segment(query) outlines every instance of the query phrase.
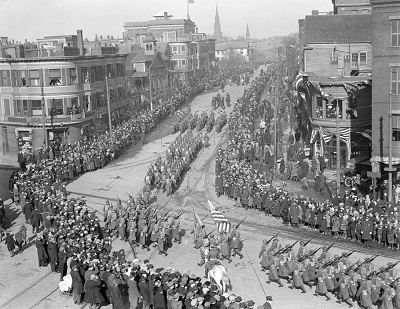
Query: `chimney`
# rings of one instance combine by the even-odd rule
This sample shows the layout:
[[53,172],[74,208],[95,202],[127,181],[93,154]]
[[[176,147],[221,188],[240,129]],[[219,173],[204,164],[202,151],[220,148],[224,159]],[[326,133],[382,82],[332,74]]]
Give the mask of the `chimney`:
[[79,53],[80,56],[84,56],[85,53],[84,52],[83,34],[83,31],[81,30],[77,30],[77,37]]
[[111,40],[110,39],[110,35],[107,35],[107,41]]
[[95,42],[99,41],[98,40],[98,37],[96,33],[95,35]]
[[111,36],[111,40],[114,40],[114,38],[112,34]]
[[100,35],[100,41],[102,41],[103,37],[102,39],[102,35]]
[[28,42],[26,38],[25,40],[25,44],[29,43]]
[[12,39],[12,43],[14,46],[14,39]]
[[168,18],[168,12],[164,12],[164,19],[167,20]]
[[319,15],[319,11],[317,10],[312,10],[312,16],[318,16]]

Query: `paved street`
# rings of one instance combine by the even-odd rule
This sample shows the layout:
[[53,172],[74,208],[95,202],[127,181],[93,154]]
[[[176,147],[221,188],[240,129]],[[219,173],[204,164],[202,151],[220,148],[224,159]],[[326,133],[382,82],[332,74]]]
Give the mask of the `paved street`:
[[[235,223],[246,216],[246,220],[240,228],[244,242],[244,259],[234,258],[231,264],[223,262],[232,281],[233,292],[249,300],[253,299],[258,305],[263,303],[267,294],[274,298],[273,308],[310,308],[310,303],[316,308],[348,308],[345,304],[339,305],[333,300],[327,302],[322,298],[315,298],[310,290],[306,295],[297,290],[290,290],[287,286],[280,288],[275,284],[266,284],[267,275],[261,271],[258,256],[262,239],[270,238],[275,228],[281,229],[282,244],[291,243],[304,234],[319,237],[309,245],[315,248],[333,239],[326,237],[320,237],[313,231],[302,228],[298,231],[290,228],[282,229],[281,222],[252,210],[246,211],[235,206],[233,201],[223,196],[218,199],[214,193],[214,156],[217,145],[227,143],[227,127],[220,133],[213,132],[210,139],[211,144],[209,148],[202,150],[183,181],[180,188],[171,199],[160,193],[158,197],[158,204],[177,213],[182,209],[186,210],[181,218],[182,226],[186,233],[181,244],[174,244],[167,257],[157,255],[158,251],[154,249],[150,252],[139,250],[138,258],[142,260],[147,258],[156,267],[172,267],[182,272],[188,270],[202,277],[204,271],[203,267],[198,267],[196,263],[200,261],[200,254],[193,246],[193,237],[190,233],[193,226],[192,206],[203,217],[208,214],[207,199],[211,200],[217,206],[221,206],[224,214]],[[71,196],[85,195],[90,208],[98,212],[100,219],[103,205],[106,199],[114,200],[118,197],[127,200],[127,194],[136,195],[142,189],[146,172],[151,161],[155,160],[159,154],[163,157],[168,146],[178,135],[171,135],[172,129],[171,124],[176,120],[177,116],[168,117],[149,137],[149,143],[145,145],[139,144],[133,147],[118,160],[103,169],[85,174],[68,186]],[[0,245],[0,258],[2,262],[0,266],[1,279],[0,308],[78,308],[70,299],[66,299],[59,295],[58,284],[59,275],[50,274],[48,268],[39,268],[38,265],[35,246],[31,246],[23,253],[13,258],[9,257],[4,245]],[[192,112],[211,110],[211,98],[217,92],[210,92],[197,97],[191,104]],[[233,103],[243,92],[244,86],[228,86],[226,90],[230,92]],[[127,243],[116,240],[113,245],[115,251],[124,248],[128,254],[128,258],[132,258],[132,253]],[[354,244],[339,244],[330,250],[332,254],[340,253],[345,250],[338,248],[344,246],[348,251]],[[208,217],[205,221],[207,231],[212,231],[216,226]],[[352,262],[364,257],[364,253],[357,253],[351,256]],[[380,266],[389,261],[385,258],[377,258],[375,264]],[[13,227],[13,232],[24,222],[20,216]],[[294,190],[300,192],[298,186],[292,185]],[[187,112],[188,106],[184,106],[181,111]],[[28,236],[32,235],[29,227]],[[13,207],[14,212],[19,210]]]

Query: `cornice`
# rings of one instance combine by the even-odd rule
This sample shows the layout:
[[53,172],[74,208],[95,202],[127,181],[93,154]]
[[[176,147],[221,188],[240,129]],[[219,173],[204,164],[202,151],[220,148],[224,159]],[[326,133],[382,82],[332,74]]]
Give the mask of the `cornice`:
[[400,0],[370,0],[371,5],[381,5],[400,4]]

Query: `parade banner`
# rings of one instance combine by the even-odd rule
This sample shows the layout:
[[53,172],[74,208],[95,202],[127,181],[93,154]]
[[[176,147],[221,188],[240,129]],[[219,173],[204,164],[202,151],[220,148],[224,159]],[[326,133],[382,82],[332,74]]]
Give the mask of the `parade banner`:
[[228,233],[230,233],[231,228],[231,224],[220,211],[216,210],[214,206],[210,200],[208,200],[209,207],[211,212],[211,215],[213,219],[217,226],[219,232],[223,232],[225,231]]

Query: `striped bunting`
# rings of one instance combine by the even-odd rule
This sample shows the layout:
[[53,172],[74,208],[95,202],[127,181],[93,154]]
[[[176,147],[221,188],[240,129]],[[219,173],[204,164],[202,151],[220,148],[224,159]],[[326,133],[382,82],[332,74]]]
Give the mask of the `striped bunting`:
[[208,200],[209,207],[211,212],[211,215],[213,219],[217,226],[219,232],[223,232],[225,231],[228,233],[230,233],[231,228],[231,224],[220,211],[216,210],[214,206],[210,200]]
[[[332,130],[326,128],[322,128],[320,125],[320,132],[322,136],[325,143],[325,144],[329,143],[329,142],[336,133],[336,129],[332,129]],[[340,140],[344,141],[347,144],[350,140],[350,132],[351,132],[350,128],[342,128],[339,130],[340,136]]]

